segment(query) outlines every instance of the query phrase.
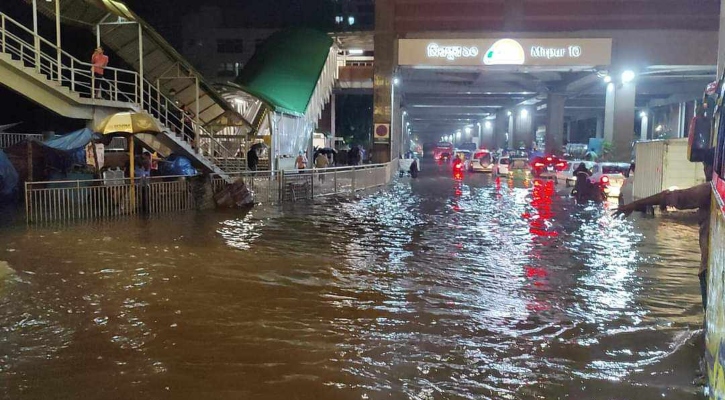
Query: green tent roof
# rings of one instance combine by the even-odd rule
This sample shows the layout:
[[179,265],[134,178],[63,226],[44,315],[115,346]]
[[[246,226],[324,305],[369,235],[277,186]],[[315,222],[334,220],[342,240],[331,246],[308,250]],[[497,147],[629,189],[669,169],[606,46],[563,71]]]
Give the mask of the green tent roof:
[[308,29],[287,29],[276,33],[269,37],[258,49],[252,58],[244,67],[236,81],[248,93],[261,99],[273,107],[276,111],[300,115],[304,115],[329,54],[333,41],[327,34]]

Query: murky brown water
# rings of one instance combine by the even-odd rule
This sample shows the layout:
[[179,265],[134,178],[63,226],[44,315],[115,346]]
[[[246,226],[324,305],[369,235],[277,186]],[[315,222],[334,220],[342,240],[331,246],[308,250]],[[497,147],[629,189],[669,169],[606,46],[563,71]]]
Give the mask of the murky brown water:
[[446,172],[426,165],[419,181],[402,180],[372,197],[338,204],[297,205],[280,210],[257,209],[244,216],[234,211],[46,228],[7,227],[0,231],[0,257],[16,271],[0,280],[0,390],[9,399],[519,399],[699,399],[698,390],[693,384],[699,351],[696,339],[702,318],[699,304],[697,226],[687,217],[615,221],[599,207],[579,207],[553,193],[547,185],[514,188],[480,174],[455,183]]

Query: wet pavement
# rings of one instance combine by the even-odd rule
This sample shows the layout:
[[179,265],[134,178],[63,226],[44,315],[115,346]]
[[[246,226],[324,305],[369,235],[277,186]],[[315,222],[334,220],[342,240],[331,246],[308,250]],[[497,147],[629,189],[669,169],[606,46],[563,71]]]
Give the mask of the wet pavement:
[[498,180],[481,173],[454,180],[448,167],[424,163],[420,179],[403,178],[367,197],[340,202],[326,201],[250,211],[221,211],[28,229],[22,223],[3,227],[0,236],[0,294],[0,397],[12,399],[82,398],[87,399],[499,399],[701,399],[701,389],[693,385],[699,358],[702,315],[699,301],[697,227],[692,215],[614,220],[602,205],[575,206],[562,189],[545,182]]

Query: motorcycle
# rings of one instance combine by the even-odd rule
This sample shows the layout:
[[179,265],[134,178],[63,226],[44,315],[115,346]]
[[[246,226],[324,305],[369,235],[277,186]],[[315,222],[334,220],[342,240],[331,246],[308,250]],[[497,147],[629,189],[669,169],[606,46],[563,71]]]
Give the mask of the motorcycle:
[[607,193],[608,189],[606,182],[593,183],[587,180],[586,190],[581,193],[575,188],[571,192],[571,196],[575,198],[577,202],[581,204],[591,201],[599,203],[603,203],[608,197]]

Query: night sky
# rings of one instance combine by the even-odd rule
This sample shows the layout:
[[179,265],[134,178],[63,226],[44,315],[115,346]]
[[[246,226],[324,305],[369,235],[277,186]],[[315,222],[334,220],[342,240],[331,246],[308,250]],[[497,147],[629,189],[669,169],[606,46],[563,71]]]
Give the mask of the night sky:
[[174,42],[180,39],[181,26],[183,22],[183,16],[197,11],[204,6],[217,6],[223,9],[225,17],[229,18],[238,27],[263,28],[276,28],[296,26],[302,26],[314,28],[326,31],[333,29],[335,2],[331,0],[204,0],[125,0],[129,7],[157,29],[168,40],[178,48],[179,44]]

